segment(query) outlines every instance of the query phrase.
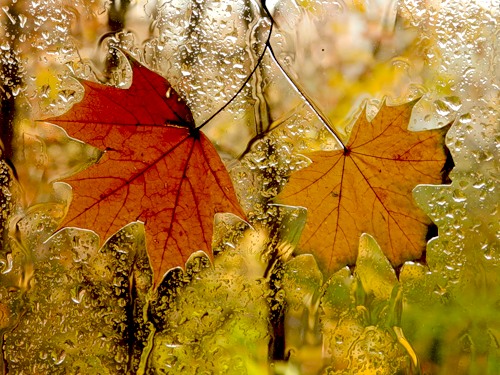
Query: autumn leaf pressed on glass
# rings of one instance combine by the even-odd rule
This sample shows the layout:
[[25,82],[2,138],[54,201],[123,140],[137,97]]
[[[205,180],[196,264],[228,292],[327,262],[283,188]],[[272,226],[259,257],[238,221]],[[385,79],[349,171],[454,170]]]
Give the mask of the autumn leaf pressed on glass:
[[360,115],[353,128],[348,143],[340,150],[315,152],[307,155],[312,162],[309,166],[293,174],[278,199],[287,204],[304,206],[309,209],[307,223],[302,235],[300,247],[302,251],[316,254],[322,266],[329,271],[334,271],[347,264],[355,264],[360,234],[365,233],[373,235],[392,264],[396,266],[407,260],[419,258],[425,249],[427,231],[431,220],[413,203],[412,190],[418,184],[442,184],[442,172],[447,157],[444,144],[444,138],[448,127],[436,130],[413,132],[406,129],[415,101],[401,105],[392,107],[384,104],[371,122],[367,121],[365,111]]
[[73,199],[68,212],[61,225],[89,228],[97,232],[102,238],[106,238],[131,221],[139,220],[145,222],[148,253],[153,267],[156,286],[167,270],[176,266],[184,266],[185,262],[194,251],[202,250],[211,255],[211,247],[214,214],[218,212],[228,212],[244,217],[228,173],[215,148],[204,134],[195,126],[190,109],[164,78],[146,68],[129,56],[133,77],[131,85],[127,90],[83,80],[79,81],[85,88],[83,99],[64,114],[45,120],[63,128],[72,136],[105,151],[97,164],[66,180],[73,187]]

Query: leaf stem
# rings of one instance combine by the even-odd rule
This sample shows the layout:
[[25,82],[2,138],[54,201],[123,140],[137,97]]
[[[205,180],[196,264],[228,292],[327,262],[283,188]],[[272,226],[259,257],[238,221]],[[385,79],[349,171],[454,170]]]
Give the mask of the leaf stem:
[[[299,83],[294,80],[282,66],[278,60],[270,43],[270,37],[266,40],[266,45],[274,62],[276,63],[280,70],[285,76],[301,97],[317,116],[332,135],[340,146],[345,150],[346,148],[340,137],[337,133],[333,125],[329,119],[325,116],[321,110],[316,104],[309,96]],[[275,22],[269,10],[266,5],[266,0],[262,0],[262,6],[267,15],[271,20],[271,24],[272,26]]]
[[[199,126],[198,125],[197,129],[201,129],[206,125],[215,117],[229,106],[234,100],[243,90],[250,80],[260,65],[265,55],[267,49],[270,44],[269,43],[272,33],[274,22],[273,17],[270,17],[270,23],[269,32],[266,40],[264,44],[264,47],[256,62],[256,63],[247,77],[240,87],[232,97],[229,101],[228,101],[220,108]],[[263,5],[266,15],[270,16],[266,6]]]
[[292,78],[281,65],[277,59],[271,45],[268,43],[268,49],[273,60],[280,70],[290,83],[295,89],[299,95],[304,101],[313,111],[316,115],[321,121],[342,148],[346,150],[346,147],[342,141],[340,137],[335,130],[333,125],[327,117],[323,113],[315,103],[309,96],[301,86],[301,85]]
[[266,0],[261,0],[261,6],[270,21],[270,26],[264,49],[258,58],[256,63],[252,70],[238,90],[232,97],[232,98],[200,125],[196,129],[201,129],[209,122],[231,104],[234,100],[242,91],[257,70],[268,50],[273,61],[279,68],[282,73],[294,88],[299,95],[303,100],[312,110],[320,120],[334,138],[341,148],[346,149],[345,145],[342,141],[331,121],[327,118],[311,97],[306,92],[299,83],[294,80],[282,66],[276,57],[276,56],[270,42],[275,21],[266,5]]

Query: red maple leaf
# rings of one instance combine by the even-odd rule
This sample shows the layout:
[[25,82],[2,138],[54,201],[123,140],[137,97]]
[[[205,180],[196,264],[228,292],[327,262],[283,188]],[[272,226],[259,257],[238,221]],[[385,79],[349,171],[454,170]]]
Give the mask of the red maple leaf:
[[73,198],[67,215],[60,225],[89,228],[97,232],[102,238],[106,238],[130,222],[140,220],[145,223],[147,246],[154,274],[155,286],[159,283],[165,272],[174,266],[183,266],[193,252],[202,250],[211,255],[211,248],[214,213],[228,212],[245,217],[239,204],[229,175],[215,148],[205,135],[195,126],[191,111],[166,79],[143,66],[128,55],[134,77],[129,89],[121,89],[84,80],[79,80],[85,89],[84,98],[66,113],[46,120],[65,129],[70,136],[84,141],[105,151],[97,164],[66,180],[73,187]]

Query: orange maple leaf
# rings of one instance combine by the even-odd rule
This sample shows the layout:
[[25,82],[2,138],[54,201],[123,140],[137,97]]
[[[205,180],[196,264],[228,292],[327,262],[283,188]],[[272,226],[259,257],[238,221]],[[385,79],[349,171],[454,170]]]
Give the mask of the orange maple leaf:
[[63,127],[71,137],[80,139],[104,151],[103,155],[97,164],[66,180],[73,187],[73,198],[67,215],[60,225],[89,228],[97,232],[102,238],[106,238],[130,222],[137,220],[145,222],[147,247],[153,269],[155,287],[169,268],[183,266],[193,252],[202,250],[211,256],[214,213],[229,212],[244,218],[244,213],[239,204],[229,175],[215,148],[205,135],[195,126],[191,111],[166,80],[128,56],[132,68],[133,78],[131,85],[127,90],[83,80],[79,80],[85,89],[84,98],[64,114],[44,120]]
[[361,233],[367,233],[373,235],[392,264],[396,266],[408,260],[419,258],[425,249],[427,229],[431,221],[416,205],[412,197],[412,191],[416,184],[431,184],[442,183],[442,173],[447,157],[444,144],[444,138],[448,127],[436,130],[417,132],[406,130],[414,102],[398,106],[390,107],[384,104],[374,119],[370,123],[366,118],[366,112],[362,113],[353,127],[349,141],[342,150],[314,152],[308,155],[312,162],[309,166],[293,174],[278,198],[283,203],[308,207],[308,219],[301,239],[300,248],[302,252],[312,252],[317,255],[323,268],[331,272],[356,261],[358,243]]

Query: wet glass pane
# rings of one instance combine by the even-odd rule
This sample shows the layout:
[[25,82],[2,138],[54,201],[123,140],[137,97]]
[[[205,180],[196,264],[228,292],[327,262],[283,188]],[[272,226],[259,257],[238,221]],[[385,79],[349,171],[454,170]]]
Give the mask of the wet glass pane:
[[498,54],[500,2],[483,0],[434,2],[405,1],[97,0],[5,0],[0,3],[0,323],[0,374],[497,374],[500,367],[500,258],[499,169]]

